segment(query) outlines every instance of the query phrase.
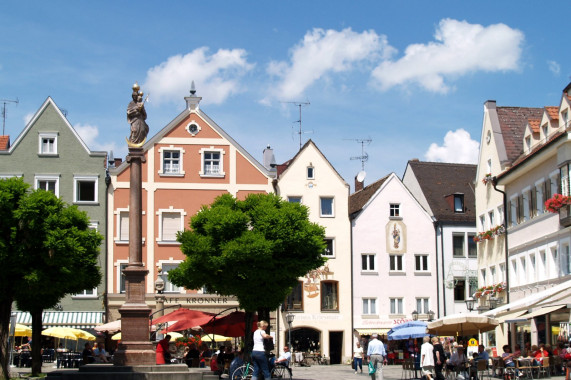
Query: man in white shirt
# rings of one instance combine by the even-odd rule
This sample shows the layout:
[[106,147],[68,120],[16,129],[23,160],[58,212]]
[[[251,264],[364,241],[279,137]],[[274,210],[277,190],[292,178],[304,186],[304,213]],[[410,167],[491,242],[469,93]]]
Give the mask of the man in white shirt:
[[372,334],[372,339],[369,343],[367,352],[367,356],[370,363],[372,363],[376,370],[375,372],[371,374],[371,379],[375,380],[377,379],[376,375],[379,374],[379,379],[383,380],[383,362],[385,361],[386,353],[383,342],[378,339],[378,334]]
[[423,343],[421,347],[421,359],[420,363],[422,370],[423,374],[425,375],[428,380],[432,379],[434,367],[433,347],[430,341],[430,337],[426,335],[423,339]]

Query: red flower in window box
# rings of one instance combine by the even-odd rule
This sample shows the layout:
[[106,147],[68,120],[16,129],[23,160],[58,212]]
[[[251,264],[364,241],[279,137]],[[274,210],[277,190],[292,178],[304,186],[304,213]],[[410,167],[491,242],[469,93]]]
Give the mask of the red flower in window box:
[[571,197],[569,196],[558,194],[554,194],[552,198],[549,199],[545,202],[545,206],[546,210],[552,213],[558,213],[559,209],[571,204]]

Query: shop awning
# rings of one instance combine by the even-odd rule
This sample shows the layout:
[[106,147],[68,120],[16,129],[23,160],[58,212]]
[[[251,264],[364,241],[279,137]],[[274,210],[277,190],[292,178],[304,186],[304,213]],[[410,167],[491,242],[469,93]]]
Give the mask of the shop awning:
[[386,335],[390,329],[384,328],[369,328],[359,329],[358,327],[357,332],[361,335],[370,335],[374,333],[376,333],[380,335]]
[[[42,322],[43,328],[53,327],[57,326],[64,327],[69,327],[82,329],[91,328],[103,323],[104,312],[66,311],[48,311],[43,313],[42,318]],[[17,323],[29,326],[32,324],[32,318],[30,312],[15,311]]]
[[522,318],[531,319],[537,316],[548,314],[552,312],[563,308],[567,306],[565,305],[555,305],[553,306],[546,306],[527,314],[525,314],[521,316]]
[[503,315],[495,318],[501,323],[506,323],[522,321],[526,321],[526,319],[524,318],[517,318],[519,317],[527,312],[527,310],[521,310],[510,313]]

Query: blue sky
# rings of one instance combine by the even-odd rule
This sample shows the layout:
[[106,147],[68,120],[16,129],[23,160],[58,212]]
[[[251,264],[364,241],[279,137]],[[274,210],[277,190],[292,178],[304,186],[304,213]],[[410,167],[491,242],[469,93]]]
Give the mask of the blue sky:
[[260,162],[265,145],[273,146],[278,163],[293,157],[299,147],[298,108],[288,102],[311,102],[302,109],[303,140],[312,139],[351,186],[362,162],[349,158],[362,155],[358,139],[372,139],[365,149],[370,159],[365,165],[367,185],[392,171],[401,177],[408,159],[475,163],[481,130],[484,101],[494,98],[500,106],[535,106],[558,105],[562,89],[571,81],[570,52],[567,39],[571,2],[459,1],[162,1],[51,1],[4,2],[0,16],[0,99],[19,99],[19,105],[7,104],[6,132],[13,141],[48,95],[68,113],[68,118],[92,150],[113,150],[116,157],[126,156],[125,137],[129,135],[125,114],[133,82],[138,81],[151,98],[147,106],[150,135],[154,135],[183,110],[191,81],[195,81],[202,109]]

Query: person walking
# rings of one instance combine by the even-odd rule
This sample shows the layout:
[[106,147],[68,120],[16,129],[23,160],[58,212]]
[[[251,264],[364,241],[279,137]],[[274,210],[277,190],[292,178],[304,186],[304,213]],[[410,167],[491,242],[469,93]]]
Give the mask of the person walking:
[[420,363],[422,370],[423,375],[425,375],[428,380],[432,379],[434,367],[435,367],[434,362],[434,358],[433,347],[430,341],[430,337],[426,335],[423,339],[423,343],[421,347],[421,359]]
[[377,380],[377,374],[379,374],[379,380],[383,380],[383,362],[385,361],[386,353],[383,342],[378,339],[378,334],[372,334],[372,339],[369,343],[367,353],[367,357],[369,361],[369,365],[372,365],[375,370],[374,372],[370,374],[372,380]]
[[436,380],[444,380],[444,376],[442,372],[446,359],[444,349],[439,338],[434,336],[432,339],[434,357],[435,369],[435,374]]
[[359,367],[361,373],[362,373],[363,355],[364,351],[359,342],[356,342],[356,345],[354,349],[353,356],[353,362],[355,373],[356,374],[358,373],[358,369]]
[[265,380],[270,380],[270,376],[271,377],[264,347],[264,339],[273,339],[273,337],[265,332],[268,326],[268,322],[262,320],[257,323],[258,329],[254,332],[253,337],[254,345],[252,353],[253,371],[252,380],[258,380],[258,375],[261,370]]

